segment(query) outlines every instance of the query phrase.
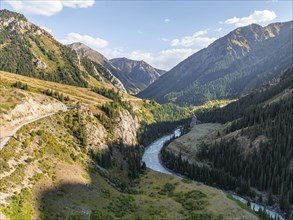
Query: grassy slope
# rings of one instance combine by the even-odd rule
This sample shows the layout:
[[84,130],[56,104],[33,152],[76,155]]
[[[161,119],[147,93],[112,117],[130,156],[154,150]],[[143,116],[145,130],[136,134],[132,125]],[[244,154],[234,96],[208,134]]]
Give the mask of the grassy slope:
[[[28,84],[28,85],[32,91],[39,92],[43,90],[50,89],[55,91],[62,92],[65,96],[69,96],[69,98],[87,104],[93,105],[97,105],[102,104],[110,100],[107,98],[98,94],[91,92],[89,88],[84,88],[73,86],[47,81],[11,73],[3,71],[0,71],[1,81],[2,84],[11,84],[17,81]],[[108,89],[115,88],[108,84],[93,80],[93,86],[106,88]],[[141,100],[130,95],[124,93],[123,96],[126,100],[129,100],[135,102],[141,102]]]
[[167,146],[167,150],[169,150],[176,153],[177,154],[181,153],[183,157],[190,160],[194,160],[194,157],[197,151],[197,145],[199,145],[204,138],[208,135],[214,134],[216,130],[220,127],[220,124],[214,123],[205,123],[203,124],[198,124],[192,127],[190,131],[186,134],[178,138],[173,141]]
[[[8,217],[12,219],[28,219],[40,217],[61,218],[75,217],[88,219],[91,213],[95,213],[103,219],[110,217],[129,219],[184,219],[196,214],[209,219],[213,217],[217,218],[222,216],[228,219],[236,219],[244,214],[249,220],[253,217],[226,198],[222,192],[197,183],[185,184],[178,178],[160,174],[150,171],[141,177],[128,193],[122,193],[116,190],[96,169],[92,159],[80,145],[70,129],[66,128],[64,118],[69,112],[64,112],[41,120],[25,126],[18,131],[19,141],[11,139],[6,147],[1,151],[0,170],[1,211]],[[42,89],[52,89],[70,96],[70,98],[91,106],[97,105],[109,100],[86,89],[48,82],[5,72],[1,72],[1,88],[17,81],[21,81],[27,84],[32,91],[38,92]],[[183,206],[181,202],[176,201],[179,197],[185,200],[202,204],[201,210],[194,212],[190,212],[190,206]],[[202,199],[191,200],[194,198],[185,199],[184,198],[193,190],[198,190],[207,196]],[[161,193],[166,183],[173,185],[175,189],[169,196]],[[137,109],[142,106],[142,102],[138,99],[130,97],[131,102],[136,104]],[[179,191],[184,194],[180,197]],[[87,122],[92,123],[93,118]]]
[[[176,201],[179,192],[186,193],[196,189],[207,195],[207,203],[202,210],[197,211],[196,214],[202,214],[215,217],[222,215],[227,218],[237,219],[240,214],[247,216],[247,220],[253,218],[226,198],[222,191],[196,183],[184,184],[179,178],[148,171],[130,191],[136,194],[121,193],[107,183],[97,170],[91,168],[91,160],[76,143],[75,138],[60,123],[65,113],[61,113],[23,127],[19,132],[21,142],[11,140],[1,153],[5,161],[1,161],[1,167],[6,167],[12,164],[9,168],[0,171],[5,177],[0,178],[2,194],[17,195],[7,200],[8,208],[1,207],[2,211],[12,219],[30,219],[30,216],[54,216],[58,218],[73,216],[87,218],[93,210],[99,210],[104,214],[108,214],[113,217],[122,217],[126,219],[134,219],[138,217],[142,219],[181,219],[190,216],[190,211]],[[175,186],[174,195],[170,196],[158,194],[167,182]],[[27,191],[19,191],[27,186]],[[38,134],[32,134],[33,129]],[[15,204],[22,203],[20,207]],[[9,173],[13,168],[14,172]],[[72,158],[72,154],[77,155]]]

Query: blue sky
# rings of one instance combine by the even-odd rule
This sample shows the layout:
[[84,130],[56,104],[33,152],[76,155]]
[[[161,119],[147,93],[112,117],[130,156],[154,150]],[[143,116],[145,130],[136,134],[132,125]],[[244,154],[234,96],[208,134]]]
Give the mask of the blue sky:
[[292,20],[292,1],[267,1],[263,0],[253,1],[150,1],[105,1],[83,0],[37,0],[31,1],[1,0],[1,8],[5,8],[22,13],[31,21],[47,30],[58,40],[64,43],[71,43],[75,41],[80,41],[105,55],[107,58],[122,57],[139,60],[144,60],[156,67],[168,70],[195,52],[207,46],[215,40],[227,34],[235,28],[253,23],[257,23],[263,26],[272,23]]

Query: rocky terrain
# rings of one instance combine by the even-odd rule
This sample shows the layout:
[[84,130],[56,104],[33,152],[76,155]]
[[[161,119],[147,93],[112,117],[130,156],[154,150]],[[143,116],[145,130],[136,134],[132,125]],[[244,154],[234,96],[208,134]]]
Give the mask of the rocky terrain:
[[0,125],[1,132],[0,137],[1,139],[9,134],[15,128],[20,125],[27,122],[46,115],[60,111],[64,111],[67,109],[65,104],[61,103],[55,99],[34,93],[29,92],[18,89],[6,89],[2,88],[0,94],[1,110],[0,114],[1,126]]

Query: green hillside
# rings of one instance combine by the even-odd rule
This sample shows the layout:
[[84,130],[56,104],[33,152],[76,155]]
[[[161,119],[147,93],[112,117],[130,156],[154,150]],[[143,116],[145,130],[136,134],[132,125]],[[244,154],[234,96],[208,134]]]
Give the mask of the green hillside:
[[63,45],[54,39],[50,34],[28,21],[23,15],[13,12],[4,9],[0,11],[0,43],[1,47],[0,60],[0,70],[1,70],[24,75],[55,82],[84,87],[94,84],[98,80],[93,78],[95,77],[93,67],[84,66],[80,61],[75,51]]
[[196,161],[205,163],[202,166],[197,163],[190,163],[181,159],[174,154],[166,153],[164,158],[166,163],[169,167],[174,169],[174,164],[180,163],[176,167],[177,171],[187,173],[191,178],[229,190],[233,190],[241,194],[249,196],[255,200],[265,203],[269,205],[278,204],[280,209],[285,213],[288,218],[292,218],[293,192],[293,172],[292,168],[293,154],[292,142],[293,126],[292,116],[293,112],[293,71],[291,67],[268,85],[262,87],[256,92],[254,92],[223,108],[207,111],[197,112],[198,119],[202,122],[217,122],[226,123],[218,131],[213,133],[205,140],[201,142],[196,154]]

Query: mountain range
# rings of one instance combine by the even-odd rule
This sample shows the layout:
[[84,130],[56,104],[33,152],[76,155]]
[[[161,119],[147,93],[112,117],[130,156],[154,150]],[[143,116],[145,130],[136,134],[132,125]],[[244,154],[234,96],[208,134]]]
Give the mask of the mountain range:
[[[111,84],[123,92],[136,93],[143,89],[159,77],[164,71],[155,69],[145,62],[121,59],[119,63],[115,62],[120,67],[117,67],[103,55],[81,43],[75,43],[68,45],[63,45],[56,40],[46,31],[27,20],[26,17],[20,14],[6,10],[0,10],[0,41],[1,45],[0,62],[0,70],[2,70],[51,81],[63,83],[71,85],[87,87],[90,86],[96,86],[98,81],[109,84]],[[125,61],[125,65],[121,64]]]
[[138,97],[154,99],[161,103],[172,102],[184,106],[200,104],[213,99],[232,99],[240,97],[248,93],[274,77],[274,74],[292,66],[292,59],[293,36],[292,31],[293,21],[281,23],[274,23],[265,27],[255,24],[238,28],[221,38],[217,40],[206,48],[199,51],[180,63],[161,77],[138,95]]
[[147,63],[143,61],[138,61],[132,60],[125,58],[117,58],[109,60],[104,56],[100,53],[83,44],[78,42],[68,45],[71,48],[77,51],[77,54],[80,56],[85,57],[98,64],[105,68],[104,70],[100,71],[104,77],[114,79],[111,81],[120,81],[129,93],[136,93],[144,89],[152,83],[166,71],[157,69],[153,67]]
[[[0,10],[0,117],[1,121],[0,194],[0,216],[4,219],[221,219],[270,219],[265,210],[254,211],[249,208],[250,200],[260,204],[276,213],[281,213],[285,218],[293,219],[293,135],[293,105],[292,22],[276,23],[264,27],[254,24],[236,29],[180,63],[168,72],[154,68],[145,62],[119,58],[109,60],[100,53],[81,43],[64,45],[54,39],[49,33],[28,21],[23,15],[5,10]],[[175,172],[170,175],[146,169],[147,164],[142,161],[145,148],[150,145],[156,147],[154,158],[160,158],[164,165]],[[169,140],[173,146],[169,152],[167,141],[164,148],[161,138],[156,144],[155,140],[173,131],[180,126],[183,137]],[[194,114],[202,124],[191,127],[189,121]],[[235,201],[235,195],[243,196],[248,201],[247,205]],[[160,104],[153,100],[143,100],[126,93],[140,92],[137,96],[156,100],[165,104]],[[200,104],[212,99],[228,99],[209,102],[202,106],[181,107]],[[159,151],[159,144],[163,149]]]

